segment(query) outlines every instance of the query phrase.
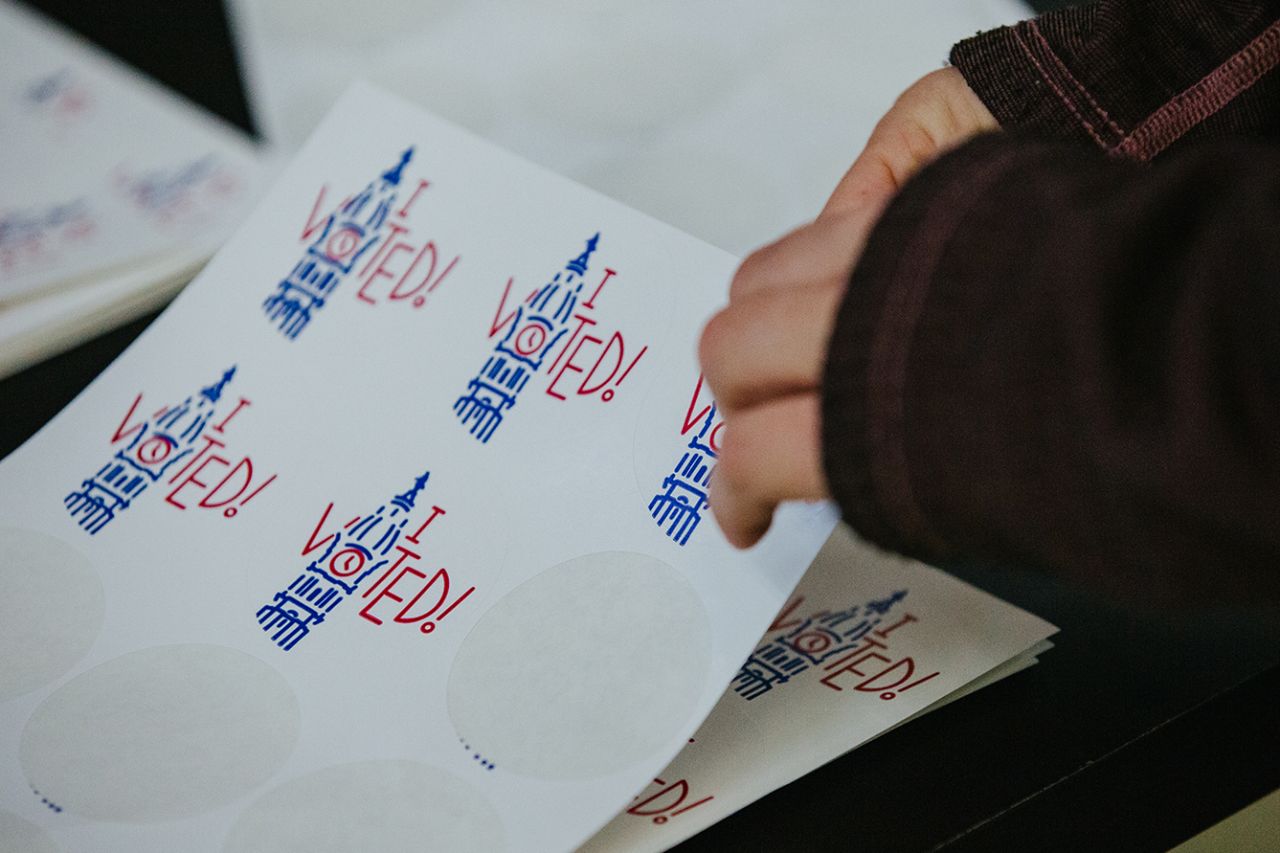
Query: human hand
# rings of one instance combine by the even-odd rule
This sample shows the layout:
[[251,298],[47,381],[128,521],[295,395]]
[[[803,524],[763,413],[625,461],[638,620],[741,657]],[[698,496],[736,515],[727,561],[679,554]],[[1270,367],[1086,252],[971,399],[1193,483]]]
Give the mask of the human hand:
[[925,76],[905,92],[875,128],[865,148],[834,191],[818,219],[748,256],[737,271],[730,287],[729,304],[709,321],[702,334],[698,351],[703,372],[724,419],[717,464],[710,486],[709,502],[728,540],[737,547],[750,547],[768,531],[776,505],[785,500],[819,500],[830,495],[822,465],[821,416],[821,379],[835,315],[858,257],[883,208],[907,179],[931,160],[978,133],[998,126],[957,70],[948,68]]

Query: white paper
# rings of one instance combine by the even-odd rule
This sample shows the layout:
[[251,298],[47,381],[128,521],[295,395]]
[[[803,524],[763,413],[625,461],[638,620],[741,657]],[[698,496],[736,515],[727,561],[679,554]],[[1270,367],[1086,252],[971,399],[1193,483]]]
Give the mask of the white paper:
[[195,252],[207,257],[247,213],[260,190],[263,176],[254,148],[247,137],[50,22],[6,0],[0,3],[0,220],[0,304],[53,287],[121,277],[135,264],[154,264],[169,252]]
[[[735,258],[514,158],[368,87],[351,91],[257,210],[158,323],[40,433],[0,465],[4,661],[0,668],[0,810],[68,851],[459,848],[570,849],[596,831],[677,753],[710,709],[833,526],[825,508],[787,507],[763,543],[745,554],[725,544],[700,499],[717,437],[714,408],[696,395],[695,333],[724,294]],[[485,411],[504,390],[518,405]]]
[[0,379],[8,376],[160,306],[195,275],[208,257],[204,251],[170,253],[112,275],[74,286],[60,288],[40,296],[0,305]]
[[591,851],[659,851],[680,842],[757,799],[899,725],[1032,663],[1043,639],[1057,630],[1051,625],[935,569],[867,547],[841,529],[827,544],[740,672],[688,746],[584,849]]

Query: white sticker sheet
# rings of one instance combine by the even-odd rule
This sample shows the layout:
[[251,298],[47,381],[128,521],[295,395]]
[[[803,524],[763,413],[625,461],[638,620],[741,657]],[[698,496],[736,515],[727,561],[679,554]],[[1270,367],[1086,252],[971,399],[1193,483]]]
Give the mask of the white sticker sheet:
[[720,430],[714,404],[701,393],[693,346],[700,325],[724,296],[735,258],[513,157],[368,87],[352,89],[238,233],[154,325],[69,407],[0,467],[3,566],[0,807],[72,851],[398,849],[427,840],[441,849],[568,850],[594,833],[680,750],[718,698],[833,527],[825,507],[789,506],[760,547],[737,553],[721,538],[704,501]]
[[[357,86],[346,94],[255,212],[162,317],[79,398],[0,466],[0,733],[0,848],[112,851],[572,850],[614,818],[674,829],[725,813],[944,697],[1052,631],[1051,627],[922,566],[853,561],[849,585],[831,571],[792,593],[835,524],[829,506],[786,505],[759,546],[741,553],[724,542],[705,504],[722,424],[698,374],[694,346],[700,326],[725,297],[734,257],[510,155],[371,87]],[[862,720],[844,739],[829,721],[767,780],[737,750],[741,732],[780,724],[770,709],[801,695],[815,717],[841,713]],[[787,647],[812,659],[789,663]]]
[[0,307],[54,288],[118,278],[136,264],[151,265],[172,252],[211,254],[247,214],[261,189],[264,173],[254,146],[244,134],[201,110],[55,24],[7,0],[0,3],[0,188]]
[[62,288],[0,308],[0,380],[140,315],[158,309],[197,273],[208,257],[204,250],[187,253],[169,253],[150,262],[134,266],[78,286]]
[[832,536],[711,713],[683,751],[613,821],[584,847],[585,851],[656,851],[666,849],[769,793],[912,718],[1033,664],[1056,627],[932,567],[869,547],[842,528]]

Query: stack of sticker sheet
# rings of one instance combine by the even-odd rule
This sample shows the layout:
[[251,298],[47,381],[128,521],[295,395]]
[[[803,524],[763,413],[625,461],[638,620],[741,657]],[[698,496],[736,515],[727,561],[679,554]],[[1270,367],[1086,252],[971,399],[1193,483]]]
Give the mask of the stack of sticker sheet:
[[239,230],[155,324],[71,405],[0,467],[0,849],[83,851],[248,851],[661,849],[910,717],[1031,662],[1053,626],[926,566],[878,555],[837,532],[830,506],[785,505],[763,542],[743,553],[726,544],[706,506],[722,425],[693,355],[698,330],[725,297],[735,257],[518,158],[370,86],[349,90]]
[[264,176],[256,150],[247,137],[30,11],[4,0],[0,4],[0,377],[157,306],[192,276],[246,214],[262,188]]

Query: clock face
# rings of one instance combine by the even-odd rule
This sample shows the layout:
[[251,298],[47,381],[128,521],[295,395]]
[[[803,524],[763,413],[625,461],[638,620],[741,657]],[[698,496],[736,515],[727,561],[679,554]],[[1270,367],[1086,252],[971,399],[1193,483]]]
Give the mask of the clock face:
[[721,431],[724,425],[723,419],[715,421],[714,425],[710,430],[706,438],[706,444],[714,455],[718,456],[720,449],[720,439]]
[[833,631],[813,625],[797,636],[791,639],[791,646],[797,651],[813,658],[818,658],[817,662],[821,662],[821,656],[830,649],[840,643],[841,637]]
[[345,270],[349,270],[356,256],[362,247],[365,235],[364,230],[355,225],[348,223],[334,229],[325,240],[323,246],[323,255],[333,263],[341,267]]
[[375,554],[357,541],[347,538],[328,559],[322,558],[308,567],[310,571],[316,572],[344,589],[347,594],[352,594],[368,575],[386,566],[387,560]]
[[531,320],[518,331],[514,338],[513,345],[517,354],[528,358],[539,352],[545,346],[549,334],[549,330],[546,324],[537,320]]
[[145,466],[155,466],[163,463],[168,459],[176,445],[172,439],[165,435],[156,433],[150,436],[143,441],[139,443],[134,453],[137,460]]
[[362,547],[356,546],[348,546],[337,553],[330,559],[327,567],[330,574],[338,578],[348,578],[358,575],[371,557],[370,553]]

